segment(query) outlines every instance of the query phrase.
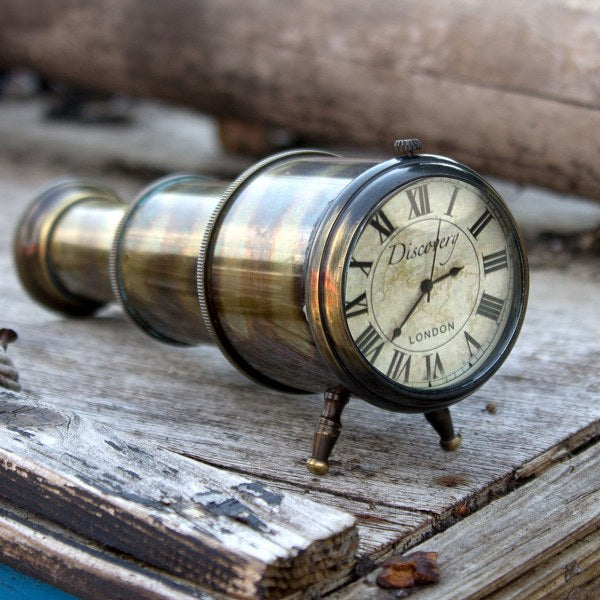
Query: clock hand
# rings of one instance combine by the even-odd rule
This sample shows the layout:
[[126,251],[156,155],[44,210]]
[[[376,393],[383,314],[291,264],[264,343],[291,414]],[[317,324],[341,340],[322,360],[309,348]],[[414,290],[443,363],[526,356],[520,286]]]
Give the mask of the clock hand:
[[431,287],[437,283],[451,276],[456,276],[463,269],[462,265],[461,267],[454,267],[447,273],[439,277],[432,281],[431,282]]
[[[429,280],[433,282],[433,277],[435,268],[435,264],[438,246],[439,244],[439,240],[441,225],[441,218],[438,222],[438,227],[437,232],[436,239],[434,243],[435,247],[434,248],[434,253],[432,263],[430,276]],[[427,302],[430,303],[430,296],[431,290],[428,290],[427,295]]]
[[402,334],[402,329],[408,320],[412,315],[421,301],[424,295],[430,293],[434,285],[447,278],[456,276],[463,269],[462,265],[461,267],[453,267],[450,271],[434,280],[428,279],[422,281],[420,285],[421,293],[409,311],[400,325],[393,330],[391,340],[393,341]]
[[[425,294],[428,290],[429,286],[431,283],[429,279],[425,280],[421,283],[421,292],[418,298],[409,311],[400,325],[393,330],[392,335],[392,341],[401,335],[402,329],[410,317],[414,312]],[[424,288],[424,284],[429,284]]]

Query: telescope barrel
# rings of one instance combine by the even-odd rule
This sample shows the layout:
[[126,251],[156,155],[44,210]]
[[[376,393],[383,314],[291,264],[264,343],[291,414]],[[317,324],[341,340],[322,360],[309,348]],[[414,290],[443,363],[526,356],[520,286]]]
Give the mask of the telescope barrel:
[[85,181],[71,179],[52,184],[35,199],[18,226],[14,247],[18,272],[28,292],[46,307],[73,315],[89,315],[113,299],[119,302],[128,316],[148,334],[164,342],[188,345],[215,341],[228,359],[246,375],[268,386],[291,392],[322,392],[339,384],[315,346],[305,309],[306,281],[315,274],[309,272],[308,259],[319,229],[342,189],[376,163],[342,158],[318,151],[294,151],[263,160],[231,183],[193,175],[172,175],[151,184],[128,206],[108,189]]

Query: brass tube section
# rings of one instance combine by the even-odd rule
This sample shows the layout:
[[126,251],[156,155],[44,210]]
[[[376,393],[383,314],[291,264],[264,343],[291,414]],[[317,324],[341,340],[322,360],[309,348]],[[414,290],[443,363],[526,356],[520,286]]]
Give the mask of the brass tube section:
[[205,327],[199,305],[196,277],[198,250],[210,217],[225,189],[225,184],[196,176],[175,176],[158,182],[142,193],[123,218],[116,236],[111,259],[113,290],[128,314],[146,332],[163,341],[182,344],[195,344],[211,340]]
[[248,365],[271,380],[289,385],[302,391],[323,392],[339,383],[317,350],[304,309],[308,254],[319,226],[343,188],[374,164],[369,162],[327,157],[289,158],[262,170],[240,187],[225,210],[226,214],[213,234],[214,242],[212,254],[209,258],[209,289],[212,296],[212,311],[228,341]]
[[23,216],[17,228],[14,243],[15,260],[18,273],[25,288],[35,300],[51,309],[74,315],[89,315],[112,298],[108,267],[108,258],[113,237],[126,206],[111,190],[82,180],[65,179],[51,185],[38,195]]
[[[89,314],[116,296],[129,317],[146,332],[162,341],[192,345],[215,338],[226,355],[244,374],[274,388],[291,391],[326,392],[325,408],[314,438],[313,457],[307,466],[317,475],[327,472],[327,462],[341,429],[340,414],[351,392],[342,387],[317,348],[305,307],[307,282],[320,275],[310,271],[308,259],[330,216],[338,209],[337,200],[345,187],[372,167],[376,162],[337,158],[313,150],[279,155],[256,165],[230,185],[196,176],[176,175],[154,183],[127,209],[113,193],[85,182],[69,181],[51,187],[38,197],[20,223],[15,240],[15,250],[20,278],[33,297],[48,307],[73,314]],[[447,430],[447,419],[441,424],[433,423]]]
[[94,199],[78,203],[65,212],[56,225],[49,247],[49,252],[53,273],[67,290],[72,294],[90,299],[102,304],[110,302],[113,297],[109,274],[108,262],[110,251],[116,230],[125,211],[126,205],[111,205],[99,200]]
[[210,218],[227,184],[202,177],[177,175],[157,182],[144,191],[129,208],[112,192],[98,185],[75,179],[64,180],[51,185],[36,198],[19,223],[14,243],[17,270],[26,289],[34,298],[49,308],[76,315],[90,314],[116,297],[128,313],[144,330],[161,339],[177,343],[192,344],[210,340],[199,309],[196,279],[196,269],[198,250]]

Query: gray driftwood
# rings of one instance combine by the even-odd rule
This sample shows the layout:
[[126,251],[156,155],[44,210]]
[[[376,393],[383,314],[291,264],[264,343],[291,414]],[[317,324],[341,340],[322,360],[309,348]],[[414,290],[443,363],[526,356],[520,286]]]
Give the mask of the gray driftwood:
[[101,543],[118,549],[177,576],[236,597],[253,598],[279,597],[308,587],[353,563],[357,544],[354,518],[350,515],[291,494],[273,492],[259,482],[232,474],[169,452],[151,448],[125,435],[115,435],[108,427],[97,425],[89,419],[0,390],[0,483],[0,496]]
[[89,87],[168,98],[219,114],[286,127],[310,137],[378,147],[391,154],[393,138],[417,136],[424,140],[427,151],[445,151],[491,173],[597,197],[600,191],[599,141],[600,119],[600,35],[600,8],[597,2],[582,0],[507,0],[498,4],[473,0],[403,2],[346,0],[267,2],[263,0],[182,0],[178,1],[100,0],[83,6],[68,0],[1,0],[0,66],[28,65],[53,78],[69,80]]
[[[555,466],[535,480],[493,503],[413,550],[439,552],[438,563],[441,575],[439,583],[414,590],[410,597],[416,600],[426,600],[497,598],[580,598],[574,591],[591,583],[600,576],[600,490],[598,476],[600,469],[600,445],[596,444],[583,453]],[[380,598],[380,591],[375,584],[377,571],[360,582],[333,596],[337,600],[367,600]],[[600,583],[596,581],[596,591]]]

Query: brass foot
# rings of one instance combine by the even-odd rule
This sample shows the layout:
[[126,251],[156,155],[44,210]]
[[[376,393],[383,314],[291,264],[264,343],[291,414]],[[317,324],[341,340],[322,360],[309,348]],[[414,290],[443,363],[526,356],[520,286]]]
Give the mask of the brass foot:
[[310,472],[316,475],[324,475],[328,472],[329,468],[328,460],[342,429],[341,420],[341,414],[349,399],[350,392],[342,387],[336,387],[326,391],[324,395],[324,406],[315,431],[313,441],[312,456],[307,462],[307,467]]
[[448,407],[440,410],[430,412],[425,414],[426,419],[440,436],[440,446],[446,451],[455,451],[461,446],[461,438],[460,434],[455,434],[451,415]]

